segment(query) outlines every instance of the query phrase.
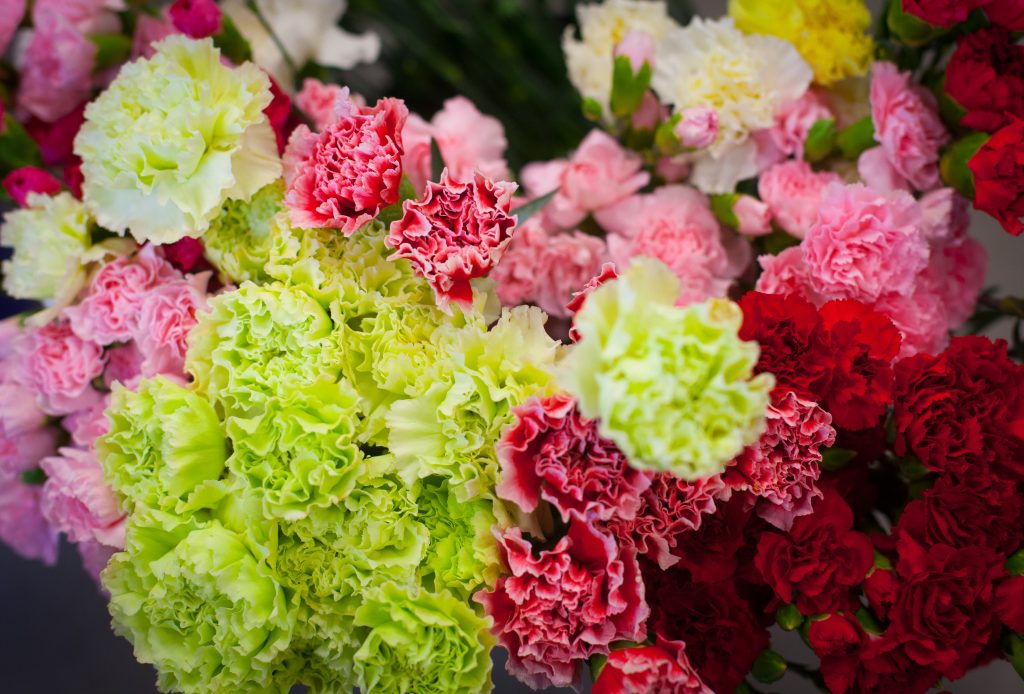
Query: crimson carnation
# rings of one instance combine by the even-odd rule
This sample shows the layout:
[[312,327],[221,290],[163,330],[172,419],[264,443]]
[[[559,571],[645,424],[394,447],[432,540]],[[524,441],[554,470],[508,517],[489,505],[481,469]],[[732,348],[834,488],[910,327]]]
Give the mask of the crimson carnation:
[[591,514],[602,521],[616,516],[626,519],[634,518],[641,504],[641,495],[651,484],[651,475],[630,467],[625,456],[613,442],[600,436],[596,422],[581,417],[571,396],[557,395],[547,398],[534,398],[514,410],[516,420],[504,433],[496,448],[502,468],[502,478],[496,490],[499,497],[516,503],[524,511],[531,514],[543,498],[559,511],[563,521],[568,521],[573,510],[586,518]]
[[401,134],[409,111],[401,100],[385,98],[372,107],[360,107],[350,102],[343,108],[337,120],[319,135],[312,134],[306,126],[295,129],[285,153],[286,202],[294,224],[301,228],[338,228],[347,236],[378,215],[381,209],[398,202],[402,171],[401,158],[403,154]]
[[446,169],[442,174],[440,183],[429,182],[424,200],[404,202],[404,216],[391,225],[387,244],[397,250],[394,257],[410,259],[415,271],[429,282],[433,288],[440,306],[447,307],[452,301],[465,307],[472,304],[473,295],[470,280],[487,275],[496,264],[509,243],[516,219],[510,213],[511,198],[516,186],[506,182],[494,182],[477,173],[470,182],[453,181]]
[[648,694],[655,692],[662,694],[712,694],[711,690],[705,685],[690,663],[685,652],[685,644],[679,641],[670,641],[659,638],[655,645],[621,649],[612,652],[593,685],[592,694]]
[[803,614],[827,613],[845,609],[854,610],[859,607],[854,591],[861,585],[874,561],[873,547],[867,536],[852,529],[853,515],[849,507],[836,492],[828,492],[816,506],[813,514],[796,519],[789,534],[770,532],[761,535],[755,565],[780,599],[787,603],[794,603]]
[[948,28],[966,21],[971,12],[984,4],[985,0],[901,0],[903,11],[933,26]]
[[674,554],[680,559],[679,566],[688,570],[694,581],[706,583],[724,580],[732,576],[741,562],[741,552],[747,544],[748,538],[746,532],[751,519],[753,503],[747,493],[734,494],[726,503],[720,503],[717,511],[707,516],[699,528],[682,532],[677,536]]
[[945,88],[948,94],[967,112],[960,123],[965,127],[988,132],[995,132],[1010,121],[1009,115],[1024,119],[1024,46],[1016,44],[1008,31],[1000,26],[977,31],[961,39],[947,66]]
[[982,0],[981,4],[990,22],[1015,32],[1024,31],[1024,0]]
[[646,637],[645,624],[649,610],[644,598],[644,585],[634,553],[628,550],[619,551],[613,538],[597,530],[583,518],[574,515],[566,535],[551,549],[535,554],[531,545],[518,528],[510,528],[498,537],[506,565],[511,574],[499,580],[494,590],[477,592],[475,598],[493,620],[492,631],[509,654],[507,669],[517,678],[535,688],[550,686],[579,686],[583,667],[592,655],[609,653],[611,643],[617,641],[641,641]]
[[968,166],[973,175],[975,192],[974,204],[976,208],[994,217],[1008,233],[1018,237],[1024,230],[1024,149],[1019,145],[1024,139],[1024,120],[1012,116],[1009,123],[993,134],[969,161]]
[[1008,359],[1006,342],[978,336],[955,337],[947,349],[939,355],[919,355],[903,360],[897,365],[894,416],[897,435],[894,448],[899,455],[913,454],[929,469],[942,473],[952,473],[967,477],[988,469],[996,474],[1019,480],[1024,473],[1024,367]]
[[[582,309],[587,297],[596,289],[608,281],[619,277],[615,264],[610,262],[602,264],[601,272],[596,276],[587,281],[581,290],[573,293],[571,300],[566,306],[567,311],[571,314],[576,314]],[[570,339],[574,342],[578,341],[579,335],[574,326],[570,328],[569,335]]]

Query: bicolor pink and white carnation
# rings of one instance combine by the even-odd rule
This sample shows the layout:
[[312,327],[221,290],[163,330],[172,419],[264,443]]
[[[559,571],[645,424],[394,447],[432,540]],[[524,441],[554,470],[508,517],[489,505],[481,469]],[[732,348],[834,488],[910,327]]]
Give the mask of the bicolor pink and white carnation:
[[285,199],[293,224],[301,228],[338,228],[347,236],[376,217],[380,210],[397,202],[402,175],[402,130],[409,112],[401,100],[385,98],[372,107],[361,107],[348,100],[339,104],[338,118],[318,135],[301,125],[293,132],[284,155],[286,194]]
[[211,273],[205,272],[156,286],[148,291],[142,298],[138,324],[133,336],[142,360],[140,366],[142,375],[175,374],[183,372],[188,334],[197,322],[197,313],[206,309],[206,289]]
[[643,645],[615,650],[610,653],[593,685],[592,694],[714,694],[703,682],[686,655],[684,642],[663,639],[659,634],[654,645]]
[[102,374],[106,362],[102,347],[94,342],[83,340],[73,332],[68,321],[59,321],[34,329],[28,335],[29,345],[24,364],[25,368],[24,383],[36,393],[37,401],[44,412],[53,415],[62,415],[93,406],[101,397],[92,385],[93,380]]
[[44,18],[42,22],[37,22],[20,63],[21,71],[17,99],[18,108],[46,122],[53,122],[73,111],[75,107],[90,99],[93,81],[92,73],[98,47],[67,20],[51,11],[38,12],[38,7],[34,14]]
[[873,65],[870,94],[871,114],[875,129],[875,138],[881,145],[890,163],[916,190],[929,190],[939,185],[939,149],[949,141],[950,137],[939,116],[936,101],[933,95],[923,87],[913,84],[911,72],[902,72],[892,63],[880,61]]
[[125,516],[120,509],[114,493],[104,481],[102,468],[92,453],[73,448],[62,448],[58,456],[49,457],[42,461],[41,467],[47,476],[42,493],[41,505],[42,513],[56,531],[62,532],[73,542],[95,541],[114,548],[123,548],[125,536]]
[[611,536],[600,531],[582,517],[574,515],[566,534],[552,549],[536,552],[518,527],[509,528],[497,537],[509,574],[499,579],[494,589],[478,592],[474,597],[493,621],[492,631],[509,654],[507,668],[511,674],[535,689],[551,686],[579,686],[588,659],[595,654],[608,654],[613,641],[643,641],[649,609],[644,599],[644,585],[635,556],[631,550],[620,550]]
[[500,498],[513,502],[527,513],[532,513],[542,500],[549,502],[559,513],[564,521],[569,521],[571,513],[607,520],[615,516],[627,519],[634,517],[641,504],[641,496],[651,483],[651,474],[630,467],[626,457],[613,442],[599,436],[597,423],[581,417],[571,396],[555,395],[545,398],[534,398],[514,409],[515,421],[504,432],[495,449],[503,472],[495,491]]
[[[317,79],[306,77],[303,82],[300,91],[295,95],[294,102],[296,107],[308,116],[312,120],[317,131],[325,131],[338,117],[338,109],[339,99],[343,103],[347,97],[344,88],[334,84],[326,84]],[[408,152],[408,143],[403,136],[403,141]]]
[[773,394],[773,400],[766,412],[766,430],[757,443],[745,450],[726,471],[726,484],[735,489],[745,489],[760,498],[757,508],[757,514],[780,529],[789,530],[795,518],[812,512],[812,501],[823,496],[815,484],[820,475],[821,448],[833,446],[837,434],[831,424],[833,418],[815,402],[803,399],[790,391]]
[[510,241],[516,218],[510,214],[511,199],[516,187],[513,183],[491,181],[478,173],[468,182],[454,181],[445,170],[439,183],[429,183],[424,199],[418,201],[410,200],[403,203],[403,217],[392,223],[386,243],[397,251],[393,257],[410,259],[416,273],[426,279],[434,290],[440,307],[447,308],[452,302],[468,308],[472,304],[473,296],[470,280],[485,276],[494,268]]
[[24,558],[39,560],[49,565],[56,564],[58,548],[58,536],[41,513],[40,504],[42,489],[41,485],[25,483],[20,474],[0,469],[0,540]]
[[782,104],[776,112],[773,125],[769,132],[774,144],[782,154],[803,159],[806,139],[812,127],[817,121],[832,119],[833,115],[823,98],[812,89],[807,91],[798,99]]
[[841,182],[840,176],[832,172],[816,172],[807,162],[800,160],[790,160],[771,167],[762,174],[758,183],[758,191],[761,198],[769,207],[777,224],[794,237],[803,239],[812,224],[816,221],[824,192],[832,184]]
[[153,288],[181,279],[181,274],[165,260],[159,256],[153,246],[147,244],[135,256],[118,258],[101,267],[92,278],[84,297],[79,303],[64,310],[64,315],[68,320],[72,329],[78,337],[102,345],[131,340],[137,332],[143,299]]
[[622,147],[616,140],[602,130],[595,129],[588,134],[568,161],[562,160],[529,164],[521,171],[521,180],[528,196],[534,198],[558,191],[542,212],[551,225],[560,228],[573,228],[585,219],[589,213],[596,213],[632,195],[648,183],[650,175],[644,171],[642,159],[639,155]]
[[569,233],[550,233],[541,226],[537,216],[521,227],[517,228],[511,243],[502,256],[501,260],[489,277],[496,282],[497,295],[504,305],[513,306],[525,303],[535,303],[550,315],[565,318],[571,315],[566,306],[572,295],[597,273],[608,256],[606,243],[600,238],[577,231]]
[[738,273],[732,264],[722,240],[722,231],[708,204],[707,198],[694,188],[680,185],[660,187],[651,193],[631,196],[598,212],[595,218],[608,233],[607,241],[611,258],[619,267],[627,267],[632,258],[640,256],[654,257],[666,264],[681,281],[679,301],[681,305],[702,301],[710,297],[724,296]]

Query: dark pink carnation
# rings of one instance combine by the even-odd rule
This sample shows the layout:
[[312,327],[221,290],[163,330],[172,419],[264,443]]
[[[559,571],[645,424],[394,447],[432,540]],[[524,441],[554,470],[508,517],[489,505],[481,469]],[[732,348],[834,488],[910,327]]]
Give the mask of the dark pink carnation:
[[439,305],[446,308],[452,302],[465,306],[472,305],[473,295],[470,280],[487,275],[497,263],[511,239],[516,218],[510,215],[511,198],[516,186],[505,182],[494,182],[477,173],[470,182],[453,181],[445,170],[439,183],[429,183],[424,199],[405,201],[403,218],[392,223],[386,243],[396,250],[395,257],[409,259],[415,271],[429,282],[435,291]]
[[41,466],[47,477],[43,490],[41,504],[42,513],[56,530],[65,533],[72,542],[96,541],[115,548],[123,548],[125,536],[125,516],[120,510],[114,493],[104,481],[103,470],[93,454],[73,448],[62,448],[59,456],[50,457],[43,460]]
[[[17,95],[17,107],[50,124],[68,114],[91,96],[93,80],[92,72],[98,48],[80,30],[53,12],[43,12],[44,21],[38,22],[25,50]],[[38,7],[33,13],[39,14]]]
[[669,641],[659,636],[655,645],[626,648],[614,651],[609,656],[593,686],[592,694],[713,694],[711,689],[706,686],[690,663],[685,652],[685,644],[681,641]]
[[173,267],[183,272],[192,272],[204,265],[204,246],[200,239],[186,236],[170,244],[161,245],[160,249],[163,256]]
[[83,340],[73,333],[69,323],[64,321],[48,324],[30,332],[30,346],[25,363],[25,383],[36,392],[38,402],[45,413],[56,415],[67,414],[90,406],[100,399],[99,393],[92,387],[92,381],[103,372],[105,361],[102,348],[94,342]]
[[142,297],[139,320],[134,337],[139,352],[142,356],[141,373],[146,376],[169,373],[174,374],[183,372],[188,334],[197,322],[196,314],[206,308],[206,289],[210,273],[202,273],[153,288]]
[[641,503],[641,495],[651,484],[651,475],[630,467],[627,459],[614,443],[600,436],[595,422],[581,417],[571,396],[557,395],[546,398],[533,398],[514,410],[516,422],[506,429],[496,449],[502,469],[502,478],[496,490],[499,497],[514,502],[526,513],[534,512],[542,498],[551,503],[560,513],[564,521],[568,521],[572,510],[588,518],[592,514],[603,521],[615,516],[628,519],[634,517]]
[[214,35],[220,31],[221,19],[221,12],[214,0],[176,0],[169,9],[169,16],[177,30],[194,39],[201,39]]
[[21,207],[28,207],[27,198],[29,194],[33,193],[51,196],[58,194],[61,190],[61,182],[46,170],[30,166],[26,166],[12,171],[3,179],[2,184],[8,195]]
[[302,125],[294,131],[285,153],[286,201],[294,225],[303,228],[338,228],[347,236],[378,215],[380,210],[397,202],[402,175],[403,148],[401,133],[409,112],[402,101],[388,98],[380,100],[374,107],[360,107],[350,102],[343,104],[338,119],[317,136]]
[[510,528],[498,537],[505,562],[511,574],[500,579],[493,591],[480,591],[473,597],[493,620],[492,631],[509,654],[507,669],[517,678],[535,688],[550,686],[579,686],[583,669],[591,655],[608,653],[614,641],[641,641],[646,637],[645,624],[650,611],[644,599],[644,585],[635,556],[631,550],[620,551],[612,537],[599,531],[579,516],[573,516],[567,534],[551,549],[536,553],[519,528]]

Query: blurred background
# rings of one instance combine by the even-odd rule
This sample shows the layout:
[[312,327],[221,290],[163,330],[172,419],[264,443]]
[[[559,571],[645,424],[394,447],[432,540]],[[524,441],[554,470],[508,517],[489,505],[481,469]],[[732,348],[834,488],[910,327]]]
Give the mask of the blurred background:
[[[463,94],[504,123],[509,143],[508,157],[514,169],[531,160],[565,155],[591,126],[581,117],[577,96],[566,78],[560,45],[562,33],[572,19],[575,2],[568,0],[351,0],[343,24],[351,30],[375,30],[385,43],[380,62],[368,68],[317,73],[318,77],[348,85],[372,100],[387,93],[405,98],[411,109],[429,118],[450,95]],[[0,692],[12,694],[143,694],[155,691],[153,670],[134,661],[129,643],[112,634],[103,596],[81,568],[77,552],[65,545],[55,569],[21,559],[0,544],[0,649],[5,665]],[[989,285],[998,286],[1001,294],[1024,295],[1024,274],[1020,271],[1024,239],[1013,239],[988,218],[978,214],[971,232],[987,247],[990,259]],[[956,694],[1009,694],[1024,691],[1019,678],[1005,662],[980,669],[948,688]],[[726,0],[669,1],[674,17],[685,22],[692,12],[715,17],[725,12]],[[809,653],[795,635],[778,632],[774,646],[797,661]],[[531,691],[507,676],[500,662],[494,670],[497,694]],[[764,691],[799,694],[816,691],[790,675]],[[0,296],[0,315],[7,316],[25,307]],[[867,1],[877,13],[882,0]]]

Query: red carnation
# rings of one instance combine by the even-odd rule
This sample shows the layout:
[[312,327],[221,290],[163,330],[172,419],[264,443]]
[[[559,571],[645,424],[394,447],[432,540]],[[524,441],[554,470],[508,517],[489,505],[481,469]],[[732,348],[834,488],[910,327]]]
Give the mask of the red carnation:
[[680,560],[679,566],[688,569],[694,581],[704,583],[720,581],[732,577],[740,563],[739,553],[746,546],[748,538],[746,532],[753,505],[751,498],[744,492],[732,496],[727,502],[719,504],[718,510],[705,518],[699,529],[680,533],[676,540],[675,556]]
[[670,641],[659,638],[655,646],[642,646],[612,651],[594,683],[592,690],[593,694],[648,694],[655,692],[662,694],[714,694],[711,690],[705,685],[691,665],[685,653],[685,644],[679,641]]
[[[587,281],[581,290],[573,293],[571,300],[565,307],[572,314],[578,313],[582,308],[588,296],[597,288],[609,280],[615,279],[619,276],[614,263],[608,262],[602,265],[601,272],[596,276]],[[570,339],[574,342],[578,341],[579,335],[573,326],[569,332]]]
[[948,94],[967,112],[960,123],[967,128],[993,133],[1009,122],[1009,115],[1024,118],[1024,46],[1016,44],[1006,29],[994,27],[974,32],[961,39],[947,66],[945,88]]
[[165,259],[176,268],[186,273],[209,269],[210,265],[204,261],[204,246],[201,240],[187,236],[170,244],[160,245],[160,251]]
[[1024,150],[1020,143],[1024,140],[1024,120],[1012,116],[1011,121],[989,138],[969,161],[968,166],[973,175],[975,191],[974,207],[996,218],[1006,231],[1017,237],[1024,231]]
[[579,686],[583,666],[592,655],[609,653],[611,643],[617,641],[640,641],[646,638],[645,624],[649,611],[644,599],[644,585],[634,553],[629,550],[619,551],[612,537],[597,530],[581,517],[574,515],[566,535],[551,549],[536,553],[518,528],[510,528],[498,537],[505,562],[511,574],[500,579],[493,591],[481,591],[474,596],[494,622],[492,631],[509,654],[507,665],[509,672],[532,687]]
[[894,571],[885,569],[875,568],[863,583],[864,594],[873,613],[883,619],[888,619],[889,613],[898,593],[899,587],[899,579]]
[[971,12],[983,5],[986,0],[901,0],[904,12],[934,26],[948,28],[966,21]]
[[803,614],[827,613],[846,609],[854,610],[860,607],[853,592],[862,583],[873,564],[873,547],[867,536],[852,529],[853,515],[849,507],[837,493],[829,491],[816,505],[814,513],[796,519],[789,534],[769,532],[761,536],[755,563],[765,580],[785,603],[794,603]]
[[477,173],[471,182],[455,182],[444,170],[440,183],[429,182],[424,200],[404,202],[404,216],[392,224],[386,243],[397,250],[394,257],[409,259],[417,273],[428,280],[435,292],[440,306],[445,307],[452,302],[465,306],[471,305],[473,296],[470,280],[487,275],[498,261],[511,239],[516,217],[510,216],[511,197],[516,187],[513,183],[494,182]]
[[996,588],[996,611],[1002,623],[1015,632],[1024,633],[1024,576],[1012,576],[998,582]]
[[981,0],[981,3],[990,22],[1016,32],[1024,30],[1024,0]]
[[899,455],[913,454],[930,470],[969,477],[988,468],[994,473],[1018,480],[1024,475],[1024,367],[1008,359],[1006,342],[977,336],[954,337],[948,348],[939,355],[918,355],[901,361],[896,368],[895,408],[894,413],[897,436],[894,447]]
[[514,410],[516,422],[504,432],[496,448],[502,468],[502,478],[497,487],[498,497],[515,502],[526,513],[534,512],[542,498],[558,510],[565,522],[573,511],[585,516],[592,513],[600,520],[608,520],[614,516],[632,520],[641,504],[641,495],[651,484],[651,475],[630,467],[627,459],[614,443],[599,436],[596,422],[581,417],[571,396],[557,395],[547,398],[534,398]]

